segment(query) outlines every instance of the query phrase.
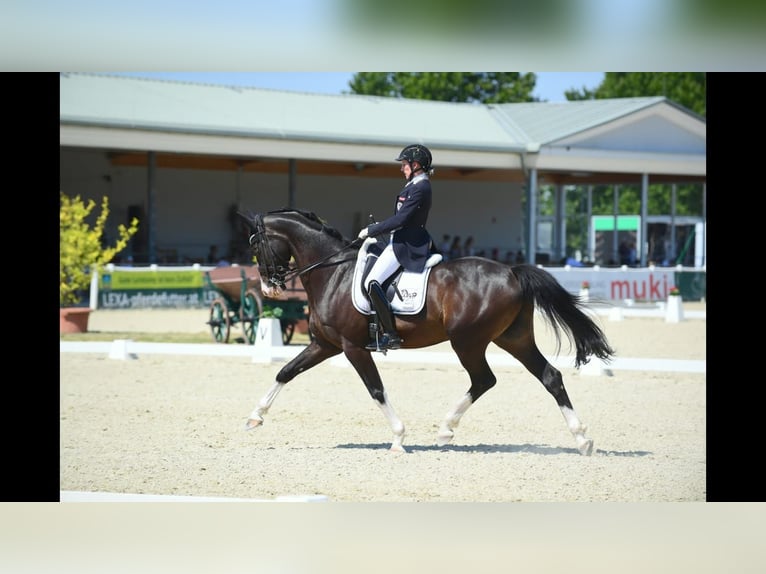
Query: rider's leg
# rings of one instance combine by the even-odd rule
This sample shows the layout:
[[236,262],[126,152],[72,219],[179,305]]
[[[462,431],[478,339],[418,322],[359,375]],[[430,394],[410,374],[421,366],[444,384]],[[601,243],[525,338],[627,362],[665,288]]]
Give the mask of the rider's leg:
[[[368,293],[371,303],[377,314],[379,322],[383,328],[383,335],[380,344],[380,348],[391,349],[398,349],[401,345],[401,339],[398,335],[395,328],[395,320],[393,312],[380,284],[373,280],[369,285],[369,289]],[[373,341],[368,347],[374,350],[378,349],[376,345]]]
[[[383,327],[384,333],[380,348],[399,348],[401,340],[396,332],[394,315],[382,289],[381,284],[399,268],[399,263],[393,251],[393,247],[390,243],[382,252],[365,280],[365,290],[378,317],[379,322]],[[371,350],[377,350],[377,345],[374,341],[366,347]]]

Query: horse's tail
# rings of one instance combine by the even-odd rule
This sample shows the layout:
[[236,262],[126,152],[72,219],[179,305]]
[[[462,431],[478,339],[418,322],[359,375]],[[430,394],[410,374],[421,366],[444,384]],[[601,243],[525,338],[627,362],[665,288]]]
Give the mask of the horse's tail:
[[615,354],[601,329],[588,314],[584,313],[582,309],[586,307],[580,298],[564,289],[554,276],[543,269],[530,264],[513,265],[512,270],[519,281],[524,298],[534,302],[554,331],[557,342],[560,346],[560,329],[564,330],[569,340],[576,348],[575,366],[578,367],[589,362],[591,355],[608,362]]

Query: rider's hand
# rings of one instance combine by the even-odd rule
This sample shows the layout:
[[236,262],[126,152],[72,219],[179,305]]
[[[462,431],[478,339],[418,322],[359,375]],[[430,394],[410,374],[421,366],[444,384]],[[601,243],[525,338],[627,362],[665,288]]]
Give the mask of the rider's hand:
[[360,239],[364,239],[368,237],[368,231],[367,227],[365,227],[361,229],[358,235],[359,240]]

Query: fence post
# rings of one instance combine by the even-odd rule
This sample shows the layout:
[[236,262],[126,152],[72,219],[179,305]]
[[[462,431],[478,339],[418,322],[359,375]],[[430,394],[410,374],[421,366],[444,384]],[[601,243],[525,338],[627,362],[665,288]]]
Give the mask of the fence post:
[[98,269],[94,267],[92,271],[91,277],[90,290],[90,297],[89,306],[91,310],[96,310],[98,307],[98,282],[99,276]]

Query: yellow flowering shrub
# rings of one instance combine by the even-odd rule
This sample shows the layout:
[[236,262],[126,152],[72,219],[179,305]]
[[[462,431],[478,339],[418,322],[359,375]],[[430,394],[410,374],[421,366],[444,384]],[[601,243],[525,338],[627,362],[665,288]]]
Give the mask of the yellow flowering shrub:
[[92,199],[85,202],[78,195],[74,197],[67,196],[64,192],[60,192],[60,306],[75,305],[81,301],[80,292],[89,288],[92,270],[99,269],[127,247],[128,241],[138,230],[138,221],[135,217],[128,227],[122,224],[118,226],[119,237],[113,246],[103,246],[104,227],[109,214],[108,198],[104,195],[101,205],[101,210],[92,225],[88,219],[96,204]]

